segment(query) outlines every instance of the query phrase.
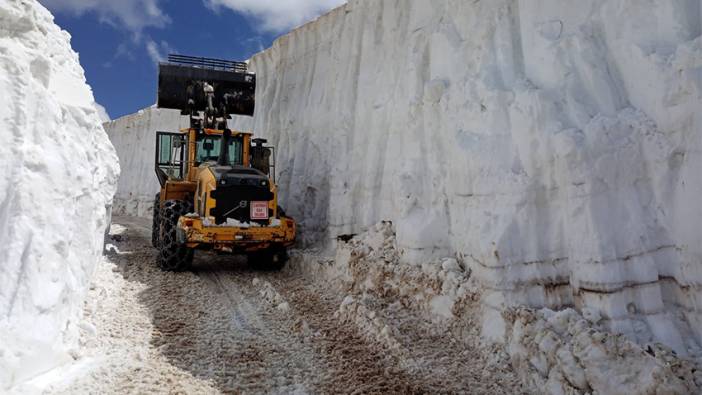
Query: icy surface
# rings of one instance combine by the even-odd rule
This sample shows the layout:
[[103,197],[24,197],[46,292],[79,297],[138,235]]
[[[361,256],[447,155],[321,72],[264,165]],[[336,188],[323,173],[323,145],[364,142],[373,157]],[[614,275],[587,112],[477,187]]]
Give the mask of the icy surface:
[[0,2],[0,134],[3,142],[0,146],[0,392],[5,392],[10,387],[71,359],[69,351],[76,345],[78,320],[90,275],[103,250],[103,233],[107,226],[106,209],[111,202],[119,167],[114,150],[101,126],[91,90],[87,84],[76,53],[71,50],[68,34],[55,25],[49,12],[35,1],[5,0]]
[[352,0],[345,6],[278,39],[271,48],[251,58],[251,66],[258,75],[257,110],[254,121],[236,121],[239,129],[253,129],[276,146],[282,206],[299,221],[303,241],[333,240],[336,235],[357,233],[384,219],[394,221],[403,262],[418,264],[437,257],[454,255],[474,272],[484,289],[482,301],[486,308],[484,328],[487,337],[504,338],[506,328],[499,311],[511,306],[588,309],[603,318],[601,324],[641,343],[658,339],[682,354],[696,353],[702,337],[702,205],[698,204],[702,189],[702,37],[700,1],[635,0],[613,1],[386,1]]

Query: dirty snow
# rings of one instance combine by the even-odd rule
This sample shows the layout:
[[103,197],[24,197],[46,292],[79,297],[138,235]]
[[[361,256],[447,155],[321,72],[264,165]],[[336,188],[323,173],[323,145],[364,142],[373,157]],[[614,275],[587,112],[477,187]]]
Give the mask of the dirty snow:
[[114,193],[119,169],[116,155],[102,127],[90,87],[86,83],[77,55],[70,47],[70,36],[55,25],[49,12],[35,1],[5,0],[0,3],[0,135],[3,142],[0,146],[0,392],[59,365],[73,360],[78,344],[78,320],[91,275],[103,249],[103,235],[107,225],[107,208]]
[[[485,349],[478,347],[479,331],[473,331],[472,343],[460,340],[449,331],[437,330],[432,322],[403,307],[385,305],[383,299],[364,298],[364,316],[349,312],[341,283],[329,281],[316,257],[304,263],[298,260],[309,253],[298,254],[288,270],[277,273],[254,271],[245,261],[228,255],[196,254],[194,271],[185,273],[164,273],[154,263],[156,251],[150,247],[150,223],[147,219],[115,217],[108,245],[109,253],[107,261],[98,266],[85,309],[85,318],[81,324],[81,349],[74,364],[58,374],[37,378],[23,388],[53,394],[90,393],[380,393],[434,393],[438,392],[522,393],[524,388],[510,366],[507,354],[494,347]],[[377,321],[383,322],[384,334],[380,338],[367,324]]]
[[23,392],[55,394],[90,393],[394,393],[698,393],[702,387],[702,370],[696,361],[679,357],[672,350],[659,344],[639,345],[598,327],[599,316],[588,314],[589,321],[570,308],[562,311],[518,309],[505,312],[507,344],[486,343],[480,334],[479,310],[483,308],[472,274],[451,257],[419,267],[401,264],[393,224],[381,222],[366,232],[338,245],[335,258],[313,250],[293,251],[290,264],[282,273],[259,272],[235,256],[197,253],[193,272],[165,273],[155,266],[155,251],[150,245],[149,219],[116,217],[107,243],[108,258],[97,267],[84,308],[84,319],[79,323],[81,348],[72,364],[24,383]]
[[513,323],[508,333],[508,351],[515,369],[526,384],[552,394],[577,393],[622,394],[644,393],[675,394],[689,394],[702,392],[702,371],[698,361],[681,358],[671,349],[660,344],[637,345],[621,335],[614,335],[593,324],[571,308],[557,312],[546,309],[535,311],[524,309],[517,309],[506,314],[508,322]]
[[[333,284],[346,294],[335,316],[357,327],[369,338],[402,355],[405,368],[417,375],[430,367],[420,365],[422,352],[430,349],[441,350],[444,343],[461,343],[472,348],[471,358],[449,353],[446,357],[458,364],[478,359],[484,373],[480,379],[483,383],[516,373],[527,391],[534,393],[594,393],[607,394],[652,393],[686,394],[702,392],[702,365],[700,360],[678,356],[675,351],[659,343],[637,344],[620,335],[610,333],[600,325],[601,317],[588,308],[584,316],[572,309],[559,311],[516,308],[503,312],[507,340],[505,346],[485,343],[480,334],[480,314],[482,294],[477,287],[470,271],[465,271],[455,259],[449,258],[428,265],[414,266],[401,264],[392,223],[383,222],[347,242],[339,242],[335,259],[314,258],[314,254],[303,253],[293,265],[310,277]],[[401,338],[423,326],[427,332],[421,338],[402,344]],[[453,371],[447,372],[441,368],[431,373],[438,376],[443,374],[458,375]],[[436,338],[441,333],[452,334],[444,338]]]

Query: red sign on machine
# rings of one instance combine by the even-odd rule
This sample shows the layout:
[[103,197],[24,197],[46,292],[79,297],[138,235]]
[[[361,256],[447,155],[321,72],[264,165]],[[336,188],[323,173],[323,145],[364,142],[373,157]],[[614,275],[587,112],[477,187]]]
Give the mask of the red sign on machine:
[[268,210],[268,202],[262,201],[253,201],[250,205],[250,216],[252,220],[263,220],[268,219],[269,215]]

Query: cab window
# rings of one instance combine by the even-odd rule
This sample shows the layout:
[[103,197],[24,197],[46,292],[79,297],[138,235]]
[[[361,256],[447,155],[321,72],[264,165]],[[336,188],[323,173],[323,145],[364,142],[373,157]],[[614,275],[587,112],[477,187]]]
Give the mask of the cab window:
[[[199,164],[209,161],[217,161],[220,152],[221,136],[211,135],[203,135],[197,138],[197,148],[195,161]],[[229,144],[229,165],[243,165],[243,140],[239,137],[231,137]]]
[[160,182],[163,186],[167,179],[174,179],[179,180],[183,178],[183,168],[186,146],[185,141],[185,137],[179,133],[157,132],[156,153],[156,172]]

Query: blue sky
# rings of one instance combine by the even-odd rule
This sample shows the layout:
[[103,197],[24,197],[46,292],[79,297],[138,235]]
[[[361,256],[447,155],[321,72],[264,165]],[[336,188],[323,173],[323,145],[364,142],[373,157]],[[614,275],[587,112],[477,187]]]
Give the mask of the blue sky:
[[72,35],[72,48],[80,54],[80,60],[98,103],[105,107],[110,117],[114,119],[152,105],[156,99],[157,62],[170,53],[176,53],[236,60],[243,60],[270,46],[275,38],[329,10],[345,2],[345,0],[38,0],[55,14],[56,23]]

